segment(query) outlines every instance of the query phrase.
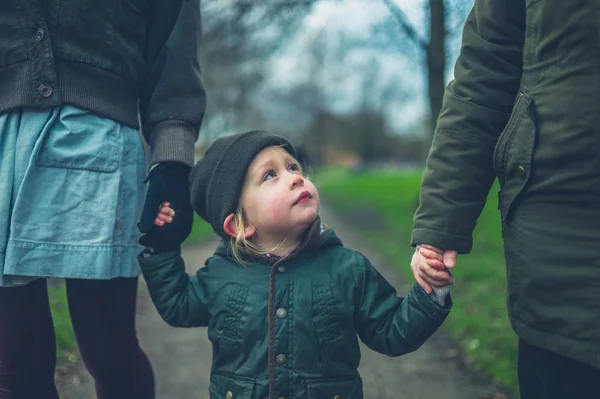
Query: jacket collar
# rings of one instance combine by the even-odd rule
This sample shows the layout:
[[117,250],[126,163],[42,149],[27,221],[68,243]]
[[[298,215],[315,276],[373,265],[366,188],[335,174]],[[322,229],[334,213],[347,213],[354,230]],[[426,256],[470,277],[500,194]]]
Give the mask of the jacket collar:
[[[242,252],[241,256],[244,261],[254,263],[273,264],[285,258],[290,258],[313,251],[320,248],[328,246],[342,245],[341,242],[330,227],[322,223],[320,216],[319,215],[307,229],[303,235],[303,239],[296,249],[281,257],[280,256],[268,254],[264,255],[258,255]],[[228,241],[222,241],[214,253],[226,257],[235,262],[231,247]]]

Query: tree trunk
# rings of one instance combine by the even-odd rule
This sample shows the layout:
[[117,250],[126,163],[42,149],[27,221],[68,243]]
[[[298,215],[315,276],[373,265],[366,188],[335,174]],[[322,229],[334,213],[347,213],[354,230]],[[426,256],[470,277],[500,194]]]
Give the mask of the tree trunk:
[[444,75],[445,71],[446,55],[445,47],[444,43],[445,39],[445,12],[443,0],[429,0],[430,10],[430,19],[431,23],[430,30],[430,40],[427,47],[427,56],[430,109],[431,116],[429,134],[425,144],[428,150],[433,138],[433,134],[442,106],[443,97],[445,86]]

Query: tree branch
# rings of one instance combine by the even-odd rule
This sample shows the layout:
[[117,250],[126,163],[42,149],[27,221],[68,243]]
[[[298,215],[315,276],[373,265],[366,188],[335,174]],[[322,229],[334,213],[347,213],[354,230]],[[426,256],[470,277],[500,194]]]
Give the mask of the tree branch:
[[400,8],[391,0],[382,0],[397,21],[410,39],[419,46],[426,50],[428,45],[428,42],[419,36],[412,25],[408,22],[404,14]]

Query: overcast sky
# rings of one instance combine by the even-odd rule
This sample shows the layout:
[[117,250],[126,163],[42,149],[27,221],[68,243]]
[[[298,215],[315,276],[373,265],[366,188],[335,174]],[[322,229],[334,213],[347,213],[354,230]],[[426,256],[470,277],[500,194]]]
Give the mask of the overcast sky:
[[[367,41],[372,34],[372,28],[386,20],[394,23],[384,2],[380,0],[321,0],[315,5],[290,43],[278,53],[270,65],[270,75],[269,86],[283,88],[295,85],[309,78],[305,63],[307,48],[311,42],[317,40],[326,41],[328,37],[337,37],[341,34],[351,38]],[[361,50],[350,50],[345,59],[345,67],[352,71],[361,71],[365,65],[376,63],[380,71],[377,86],[372,90],[384,90],[387,85],[398,84],[410,93],[410,99],[397,97],[385,105],[384,109],[392,125],[400,130],[407,130],[406,126],[419,126],[428,111],[426,79],[424,75],[424,54],[413,45],[413,50],[392,52]],[[333,109],[339,112],[350,112],[358,106],[362,98],[361,93],[363,76],[359,73],[345,73],[340,77],[340,68],[328,68],[326,64],[323,72],[321,86],[325,91]],[[427,32],[427,12],[425,0],[395,0],[409,21],[421,37],[426,38]],[[447,70],[447,80],[452,79],[452,69],[455,59],[458,55],[460,31],[448,38],[446,45],[449,55]],[[401,30],[395,29],[401,41],[406,40]]]

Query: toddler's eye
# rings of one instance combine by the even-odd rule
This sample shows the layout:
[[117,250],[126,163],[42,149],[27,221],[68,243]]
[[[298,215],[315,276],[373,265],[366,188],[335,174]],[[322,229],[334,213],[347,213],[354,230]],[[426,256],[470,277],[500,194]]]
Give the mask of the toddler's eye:
[[267,171],[263,177],[263,181],[267,181],[275,177],[276,175],[274,171],[273,170],[269,170],[268,173]]
[[295,163],[289,165],[288,170],[291,172],[300,172],[301,175],[302,173],[302,169],[300,165],[301,164]]

